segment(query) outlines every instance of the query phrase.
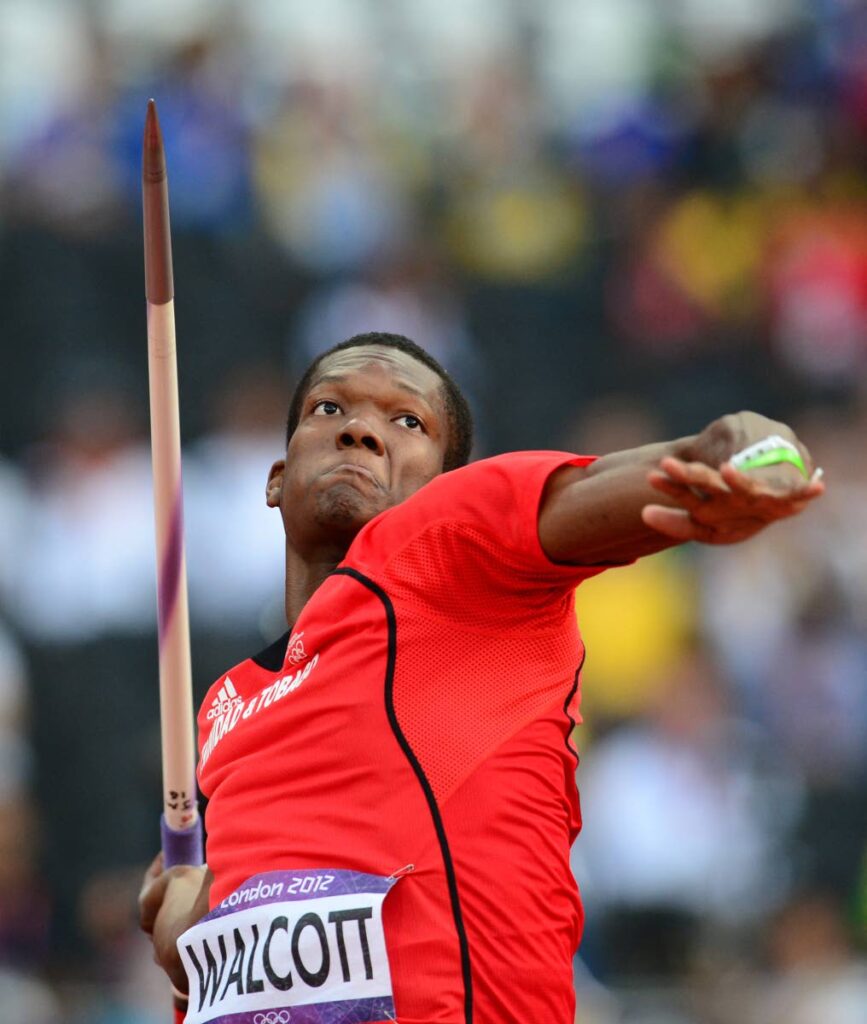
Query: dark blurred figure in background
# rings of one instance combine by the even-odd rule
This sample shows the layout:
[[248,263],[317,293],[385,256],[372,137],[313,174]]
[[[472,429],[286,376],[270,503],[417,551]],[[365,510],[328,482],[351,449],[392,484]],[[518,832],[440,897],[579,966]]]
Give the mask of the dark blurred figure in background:
[[812,1024],[823,1021],[839,1024],[860,1024],[867,1006],[867,965],[858,957],[851,926],[838,899],[826,892],[814,890],[800,895],[781,909],[769,926],[766,938],[768,971],[766,985],[757,979],[752,995],[752,1005],[740,1019],[750,1024]]

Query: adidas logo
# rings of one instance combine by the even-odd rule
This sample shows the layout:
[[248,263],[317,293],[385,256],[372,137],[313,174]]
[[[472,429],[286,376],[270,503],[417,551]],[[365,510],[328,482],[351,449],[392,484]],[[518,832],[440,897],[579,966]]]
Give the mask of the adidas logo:
[[230,678],[227,676],[219,690],[217,696],[212,700],[212,705],[207,714],[207,719],[212,720],[228,713],[238,704],[243,702]]

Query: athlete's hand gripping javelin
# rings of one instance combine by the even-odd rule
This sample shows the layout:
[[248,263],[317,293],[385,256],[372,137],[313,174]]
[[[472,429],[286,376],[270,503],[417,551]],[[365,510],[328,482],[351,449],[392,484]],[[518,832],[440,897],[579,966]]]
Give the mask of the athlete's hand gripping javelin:
[[178,998],[187,992],[188,983],[177,947],[178,937],[208,912],[208,899],[212,877],[206,865],[197,866],[182,865],[166,868],[162,851],[153,860],[145,874],[138,900],[139,906],[140,926],[152,939],[154,960],[168,976]]

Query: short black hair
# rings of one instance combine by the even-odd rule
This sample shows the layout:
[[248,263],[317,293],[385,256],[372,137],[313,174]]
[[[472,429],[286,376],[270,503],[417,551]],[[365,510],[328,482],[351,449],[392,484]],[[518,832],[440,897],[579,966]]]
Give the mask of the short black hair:
[[449,437],[444,459],[443,472],[468,464],[473,442],[473,421],[469,404],[457,384],[440,363],[419,345],[404,335],[382,332],[369,332],[356,335],[332,347],[317,357],[307,369],[296,386],[290,403],[287,421],[286,441],[287,446],[299,423],[302,407],[314,375],[323,360],[335,353],[356,347],[373,345],[402,351],[433,371],[441,379],[443,397],[448,421]]

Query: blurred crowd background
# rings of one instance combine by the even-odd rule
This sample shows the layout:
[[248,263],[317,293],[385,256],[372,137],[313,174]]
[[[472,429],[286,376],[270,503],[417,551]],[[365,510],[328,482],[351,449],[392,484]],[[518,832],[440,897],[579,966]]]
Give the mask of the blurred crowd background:
[[828,497],[804,516],[739,549],[684,549],[597,578],[577,594],[587,654],[579,779],[586,824],[572,856],[589,917],[576,977],[581,1024],[865,1024],[867,1013],[867,257],[867,5],[853,0],[153,0],[0,0],[0,298],[4,317],[0,386],[0,1016],[5,1024],[155,1024],[167,1020],[167,991],[136,928],[135,899],[142,870],[156,848],[160,802],[154,580],[139,173],[145,100],[157,97],[169,162],[177,294],[188,551],[196,690],[283,632],[280,521],[263,506],[266,471],[280,452],[288,393],[299,372],[316,352],[361,330],[402,331],[426,346],[454,372],[478,410],[478,456],[524,447],[601,452],[698,430],[716,415],[748,406],[791,421],[811,446],[829,481]]

